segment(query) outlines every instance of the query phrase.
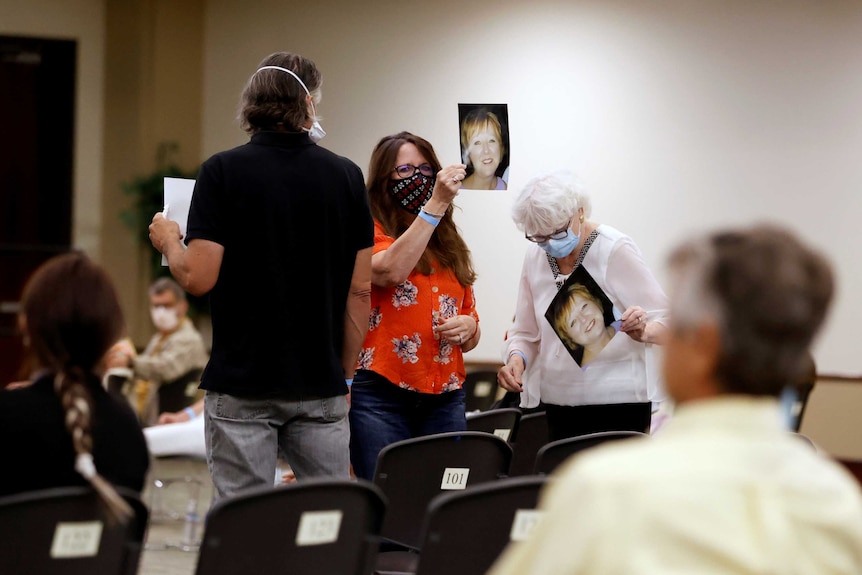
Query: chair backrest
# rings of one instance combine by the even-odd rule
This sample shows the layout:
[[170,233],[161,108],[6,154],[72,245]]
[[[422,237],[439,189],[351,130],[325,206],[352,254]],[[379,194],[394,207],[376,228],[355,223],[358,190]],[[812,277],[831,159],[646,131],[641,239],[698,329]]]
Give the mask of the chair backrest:
[[386,446],[379,454],[373,482],[383,491],[389,502],[381,533],[385,539],[415,549],[419,548],[422,524],[428,505],[433,497],[444,491],[458,491],[479,483],[495,480],[505,476],[510,466],[512,451],[507,442],[500,437],[484,432],[465,431],[442,433],[404,440]]
[[531,475],[534,470],[536,455],[539,449],[549,441],[549,436],[546,413],[543,411],[522,415],[519,421],[517,438],[513,446],[513,458],[509,475],[514,476]]
[[576,453],[607,442],[635,438],[647,438],[651,436],[642,432],[617,430],[617,431],[598,432],[559,440],[548,443],[538,450],[535,461],[534,473],[550,474],[567,459]]
[[497,388],[497,371],[484,370],[467,371],[463,385],[465,392],[465,407],[467,412],[477,411],[475,410],[484,411],[490,409],[496,398]]
[[467,431],[480,431],[495,434],[511,444],[516,441],[519,421],[521,417],[521,410],[517,408],[500,408],[467,415]]
[[787,413],[789,426],[792,432],[799,432],[810,395],[816,384],[817,378],[817,370],[815,361],[811,353],[808,352],[804,361],[806,367],[797,381],[793,382],[791,386],[785,392],[790,395],[781,397],[785,401],[789,400],[791,404],[785,406],[790,413]]
[[447,493],[436,496],[429,505],[423,532],[422,547],[417,569],[417,575],[470,575],[486,573],[500,554],[510,542],[525,540],[539,519],[541,512],[536,510],[540,492],[549,479],[544,476],[527,476],[504,479],[471,487],[464,491]]
[[246,575],[250,573],[289,573],[296,575],[331,573],[362,575],[371,573],[379,539],[378,535],[386,504],[381,491],[369,482],[362,480],[311,479],[288,485],[255,490],[215,502],[207,517],[196,570],[196,575]]
[[0,574],[76,575],[134,575],[137,570],[148,521],[148,511],[136,493],[122,489],[117,489],[133,509],[133,517],[125,523],[120,523],[111,516],[99,495],[91,487],[59,487],[13,495],[0,498],[0,564]]
[[166,382],[159,386],[158,395],[159,413],[180,411],[194,403],[195,397],[195,393],[198,387],[203,372],[203,368],[194,368],[183,375],[172,381]]
[[134,372],[130,368],[120,367],[106,369],[102,379],[103,386],[108,392],[116,394],[121,397],[124,397],[123,388],[134,376]]

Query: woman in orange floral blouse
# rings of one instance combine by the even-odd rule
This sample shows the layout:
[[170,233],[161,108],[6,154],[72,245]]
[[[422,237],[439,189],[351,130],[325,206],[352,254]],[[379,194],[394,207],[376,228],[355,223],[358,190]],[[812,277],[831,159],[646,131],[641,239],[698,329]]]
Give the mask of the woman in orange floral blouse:
[[391,442],[434,433],[465,430],[466,426],[463,384],[465,377],[463,354],[478,345],[480,333],[472,286],[476,277],[469,252],[452,219],[452,203],[467,172],[463,163],[442,167],[430,143],[406,131],[381,139],[372,154],[367,183],[370,204],[375,223],[374,253],[372,261],[372,307],[368,333],[361,351],[351,393],[351,460],[357,477],[372,479],[379,451]]

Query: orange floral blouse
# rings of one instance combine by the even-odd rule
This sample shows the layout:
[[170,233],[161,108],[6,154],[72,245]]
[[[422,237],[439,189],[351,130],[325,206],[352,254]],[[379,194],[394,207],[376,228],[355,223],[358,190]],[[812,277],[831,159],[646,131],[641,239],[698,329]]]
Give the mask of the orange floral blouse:
[[[436,337],[432,330],[434,326],[457,315],[469,315],[478,321],[473,286],[462,286],[450,269],[439,269],[435,261],[430,274],[425,275],[413,270],[405,282],[390,288],[372,286],[369,329],[357,363],[357,369],[371,370],[403,388],[423,393],[437,394],[461,388],[465,378],[465,369],[461,346],[449,343],[446,339]],[[375,222],[374,253],[388,249],[396,239],[385,234],[379,223]]]

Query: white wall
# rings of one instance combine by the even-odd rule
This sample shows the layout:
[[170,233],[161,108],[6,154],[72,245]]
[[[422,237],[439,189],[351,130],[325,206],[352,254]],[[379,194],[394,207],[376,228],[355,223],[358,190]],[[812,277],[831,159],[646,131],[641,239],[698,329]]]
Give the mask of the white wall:
[[103,100],[104,26],[105,22],[104,0],[29,0],[25,2],[10,0],[0,0],[0,35],[73,40],[77,41],[77,68],[75,113],[73,203],[74,207],[72,244],[95,258],[100,256],[102,172]]
[[[457,103],[508,103],[512,146],[510,188],[516,190],[536,172],[563,167],[579,171],[594,194],[594,220],[614,225],[634,237],[658,276],[663,279],[663,257],[679,238],[707,227],[771,219],[786,223],[827,252],[838,265],[839,288],[836,306],[815,353],[822,373],[862,375],[855,334],[862,321],[862,274],[859,269],[862,164],[857,157],[862,144],[862,3],[849,0],[686,0],[548,1],[490,0],[405,3],[397,1],[289,3],[273,0],[212,0],[207,6],[204,123],[204,155],[246,141],[234,120],[239,92],[258,61],[275,50],[296,51],[314,59],[324,74],[323,125],[328,133],[323,145],[354,160],[365,170],[374,144],[382,136],[405,128],[431,140],[444,163],[458,161]],[[499,344],[513,311],[521,257],[526,244],[507,217],[511,193],[461,193],[458,221],[472,249],[481,276],[476,286],[484,335],[480,346],[469,355],[473,361],[498,361]]]

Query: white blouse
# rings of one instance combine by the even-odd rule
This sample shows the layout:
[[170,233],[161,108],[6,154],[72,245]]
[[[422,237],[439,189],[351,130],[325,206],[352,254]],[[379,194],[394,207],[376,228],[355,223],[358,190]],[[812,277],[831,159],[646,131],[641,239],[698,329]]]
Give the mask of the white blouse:
[[[658,351],[654,345],[637,342],[624,333],[618,332],[598,355],[583,370],[573,359],[544,315],[558,290],[544,250],[536,244],[528,248],[524,259],[514,322],[503,345],[503,362],[507,362],[511,352],[517,350],[525,355],[527,363],[521,400],[521,407],[535,407],[541,401],[555,405],[584,405],[660,401],[663,397]],[[645,263],[639,249],[630,237],[607,225],[597,227],[598,234],[581,263],[621,313],[633,304],[642,307],[648,313],[648,321],[666,322],[668,302],[664,291]],[[568,276],[559,276],[563,281]]]

